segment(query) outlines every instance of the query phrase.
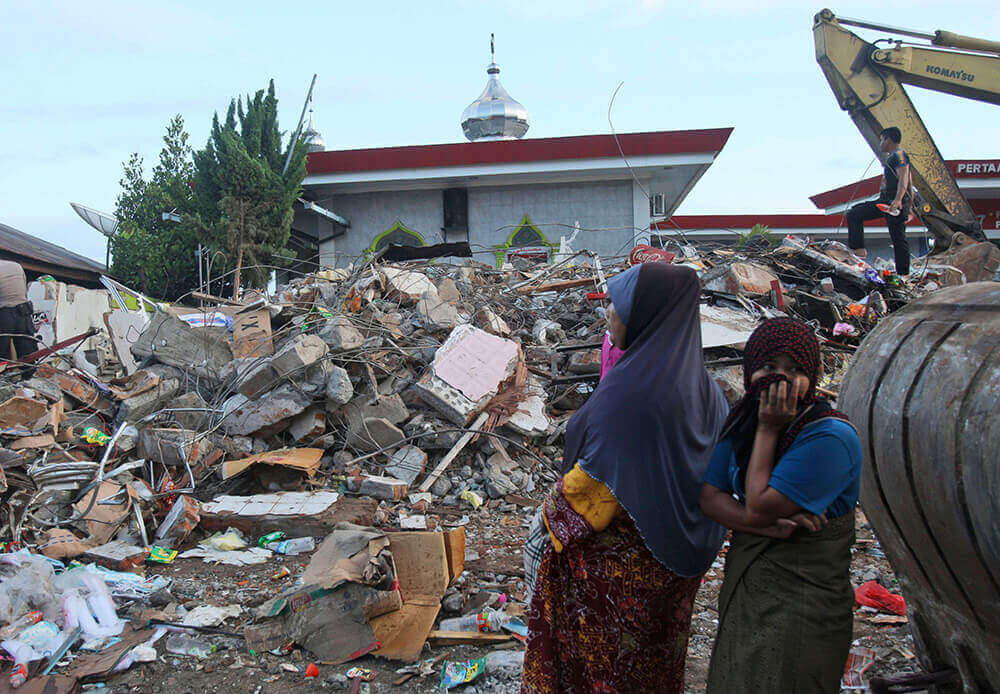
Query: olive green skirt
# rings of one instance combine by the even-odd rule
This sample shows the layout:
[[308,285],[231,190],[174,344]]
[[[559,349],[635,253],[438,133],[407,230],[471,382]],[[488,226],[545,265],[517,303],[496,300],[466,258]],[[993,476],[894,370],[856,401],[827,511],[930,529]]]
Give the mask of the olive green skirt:
[[854,596],[849,574],[854,533],[854,512],[835,519],[817,534],[799,530],[784,541],[746,533],[734,533],[726,561],[725,578],[719,599],[719,628],[713,651],[707,687],[708,694],[766,693],[837,694],[852,640]]

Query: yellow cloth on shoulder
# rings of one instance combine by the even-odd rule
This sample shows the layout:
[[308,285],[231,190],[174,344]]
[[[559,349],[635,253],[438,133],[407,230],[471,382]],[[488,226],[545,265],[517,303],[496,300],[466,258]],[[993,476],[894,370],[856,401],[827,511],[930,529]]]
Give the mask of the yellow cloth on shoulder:
[[[586,519],[596,533],[606,529],[622,509],[608,487],[585,472],[578,463],[563,477],[562,494],[574,511]],[[552,532],[545,514],[542,513],[556,552],[561,552],[564,547]]]

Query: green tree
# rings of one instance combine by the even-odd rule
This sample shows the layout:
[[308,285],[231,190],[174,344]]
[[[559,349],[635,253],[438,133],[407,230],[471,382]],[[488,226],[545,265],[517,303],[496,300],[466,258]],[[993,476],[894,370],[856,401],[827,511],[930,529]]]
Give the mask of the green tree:
[[194,172],[192,153],[182,116],[177,115],[172,118],[167,127],[158,161],[149,180],[145,178],[142,158],[135,152],[123,165],[123,176],[120,181],[121,191],[117,199],[115,213],[119,223],[119,232],[112,241],[112,274],[127,285],[153,297],[174,300],[197,286],[198,272],[196,253],[198,242],[195,230],[191,225],[163,219],[163,213],[174,212],[183,216],[191,207],[193,196],[191,188]]
[[230,102],[224,123],[220,125],[218,113],[213,117],[211,133],[205,148],[194,154],[195,186],[192,223],[198,231],[226,252],[225,267],[232,271],[233,297],[238,297],[241,286],[264,287],[270,275],[270,267],[285,264],[292,255],[285,247],[289,237],[295,199],[299,196],[305,173],[306,147],[302,138],[288,144],[294,150],[287,171],[282,172],[288,149],[282,149],[282,134],[278,127],[277,104],[273,79],[267,89]]

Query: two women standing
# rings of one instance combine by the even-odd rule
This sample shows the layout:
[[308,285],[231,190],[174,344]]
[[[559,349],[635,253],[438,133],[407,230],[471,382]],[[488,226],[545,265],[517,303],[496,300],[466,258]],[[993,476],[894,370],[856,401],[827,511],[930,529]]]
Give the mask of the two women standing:
[[[626,351],[567,427],[562,476],[543,505],[542,517],[549,541],[542,552],[529,615],[529,638],[522,692],[683,692],[685,658],[694,599],[703,574],[717,555],[727,530],[700,510],[702,479],[723,483],[709,469],[710,459],[718,473],[723,455],[713,450],[726,422],[727,403],[703,364],[699,311],[700,284],[694,271],[683,267],[648,262],[611,279],[607,287],[613,306],[609,311],[613,342]],[[790,426],[784,421],[800,393],[805,404],[815,391],[815,371],[808,384],[779,387],[760,417],[780,435],[754,438],[746,457],[746,483],[753,491],[753,517],[738,517],[733,507],[715,519],[750,536],[759,527],[773,542],[790,542],[779,538],[803,538],[823,524],[827,496],[816,491],[835,482],[825,478],[804,496],[771,494],[771,471],[785,471],[774,463],[811,424],[830,415],[821,408]],[[825,560],[830,541],[793,540],[785,552],[769,549],[743,554],[749,567],[762,558],[799,554],[799,546],[815,546],[798,567],[827,562],[830,576],[839,579],[840,560]],[[744,639],[741,595],[749,589],[744,580],[754,572],[734,571],[731,583],[727,564],[727,615],[720,626],[738,642]],[[755,393],[782,377],[769,374],[765,384],[753,390],[729,418],[726,432],[739,433],[728,446],[737,453],[737,469],[747,449],[742,437],[751,425],[740,413],[757,408]],[[717,649],[711,668],[720,675],[718,691],[777,691],[727,679],[729,652]],[[819,534],[836,535],[837,552],[846,541],[841,521],[829,523]],[[852,501],[850,488],[832,495],[851,510],[858,494],[855,474]],[[835,580],[829,605],[832,612],[842,603],[842,585]],[[795,617],[800,636],[812,627]],[[780,671],[783,660],[772,653],[770,657]],[[790,688],[782,691],[831,691]],[[803,481],[791,474],[792,484]]]

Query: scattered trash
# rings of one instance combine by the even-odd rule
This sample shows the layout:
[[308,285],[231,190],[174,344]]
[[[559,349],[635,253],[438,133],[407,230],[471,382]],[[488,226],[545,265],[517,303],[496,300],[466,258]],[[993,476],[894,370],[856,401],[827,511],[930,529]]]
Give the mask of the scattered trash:
[[[788,237],[777,246],[688,244],[668,251],[641,244],[615,262],[572,250],[568,236],[554,265],[516,253],[501,267],[443,257],[390,262],[377,255],[352,267],[292,276],[268,296],[250,292],[242,305],[203,293],[179,305],[158,304],[106,277],[107,315],[100,316],[85,359],[77,341],[40,357],[31,369],[7,363],[0,368],[0,499],[3,503],[0,567],[0,642],[11,645],[12,676],[25,688],[41,676],[31,664],[65,649],[51,665],[54,676],[96,683],[167,654],[207,660],[220,639],[242,637],[258,659],[307,648],[319,663],[347,662],[367,653],[406,664],[402,677],[430,676],[446,652],[427,659],[425,644],[503,645],[485,659],[447,663],[441,686],[462,684],[484,673],[516,677],[527,631],[520,551],[531,516],[557,477],[566,422],[594,390],[600,375],[606,278],[641,262],[679,263],[696,269],[703,281],[701,328],[705,362],[731,402],[742,396],[741,347],[760,319],[786,313],[814,325],[823,345],[823,392],[836,393],[855,346],[887,315],[921,294],[965,282],[965,271],[943,264],[919,264],[905,284],[882,263],[858,258],[843,244]],[[891,612],[865,618],[881,634],[906,618],[902,599],[867,584],[858,589],[858,601]],[[186,559],[231,566],[268,565],[254,574],[197,565],[205,578],[188,578]],[[301,660],[290,671],[318,677],[316,665]],[[142,620],[165,627],[134,632]],[[875,545],[864,556],[884,559]]]
[[472,681],[485,672],[486,666],[486,658],[480,658],[475,660],[446,662],[442,671],[440,685],[443,690],[447,690],[460,685],[468,683]]
[[864,672],[875,662],[875,652],[868,648],[855,646],[850,650],[846,664],[844,676],[841,682],[841,689],[854,690],[867,690],[867,685],[863,679]]

